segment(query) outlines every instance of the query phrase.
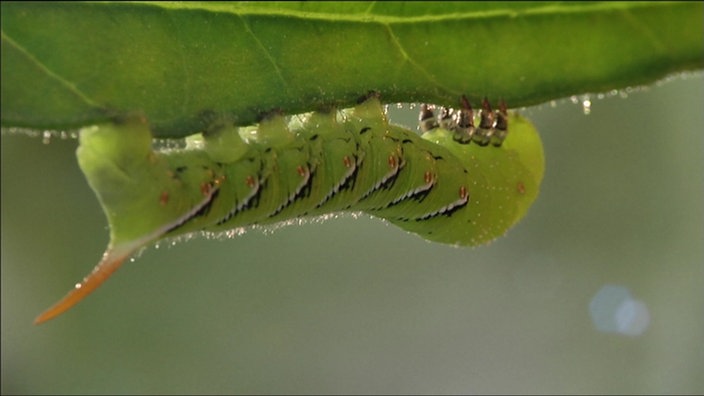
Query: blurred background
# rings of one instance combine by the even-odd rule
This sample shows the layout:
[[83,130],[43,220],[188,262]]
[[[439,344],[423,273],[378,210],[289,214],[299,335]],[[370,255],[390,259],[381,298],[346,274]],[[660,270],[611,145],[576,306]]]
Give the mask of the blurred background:
[[[136,261],[127,264],[94,294],[66,314],[39,327],[31,324],[35,316],[59,299],[97,263],[109,239],[105,219],[75,160],[76,139],[53,139],[46,145],[40,137],[4,133],[2,137],[2,394],[73,393],[326,393],[704,393],[704,78],[701,74],[671,79],[648,88],[600,98],[592,94],[589,114],[585,114],[582,97],[522,110],[536,125],[545,143],[546,173],[540,197],[525,219],[501,239],[488,246],[471,249],[432,244],[373,218],[345,216],[325,222],[285,227],[272,233],[251,232],[230,240],[202,238],[147,250]],[[590,313],[590,302],[607,285],[624,286],[647,310],[648,324],[638,336],[598,331]],[[393,108],[392,121],[415,127],[417,114],[406,105],[404,112]]]

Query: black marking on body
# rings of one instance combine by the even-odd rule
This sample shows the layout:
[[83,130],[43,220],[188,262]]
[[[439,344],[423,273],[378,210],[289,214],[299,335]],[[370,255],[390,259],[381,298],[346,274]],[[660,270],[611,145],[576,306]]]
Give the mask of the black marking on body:
[[353,190],[359,175],[359,169],[363,162],[363,158],[361,159],[356,155],[354,155],[354,161],[352,162],[354,165],[353,171],[348,174],[340,184],[339,182],[339,187],[336,191],[332,191],[328,199],[328,200],[332,198],[337,194],[341,192]]
[[355,153],[350,161],[353,168],[352,171],[347,173],[341,181],[337,183],[337,187],[332,189],[328,195],[315,207],[318,208],[331,199],[339,193],[353,190],[359,175],[359,169],[363,165],[365,158],[365,153],[360,148],[359,142],[355,142]]
[[[388,172],[382,176],[372,188],[363,194],[359,201],[360,202],[370,197],[375,193],[381,191],[387,191],[392,188],[405,166],[406,162],[404,158],[404,152],[402,145],[398,147],[399,152],[390,152],[388,159],[395,158],[394,161],[398,161],[395,165],[391,172]],[[390,136],[387,136],[388,139],[398,143],[400,140]]]
[[468,198],[466,198],[455,202],[450,205],[435,212],[426,214],[421,217],[414,219],[417,221],[423,221],[432,219],[440,216],[451,217],[453,213],[461,209],[467,205],[469,201]]
[[215,224],[218,226],[225,224],[237,215],[251,209],[256,209],[259,205],[260,200],[262,192],[266,189],[267,184],[266,181],[258,181],[257,186],[254,193],[242,200],[238,200],[235,202],[236,204],[232,210],[224,217]]
[[[434,177],[430,182],[411,191],[406,192],[406,193],[392,201],[383,207],[378,209],[385,209],[390,208],[408,200],[413,200],[417,202],[421,202],[426,199],[426,198],[435,186],[436,180]],[[431,156],[435,160],[443,160],[443,156],[437,156],[433,155],[433,153],[426,150],[423,150]],[[404,139],[402,143],[414,143],[409,139]]]
[[321,207],[330,200],[337,194],[341,191],[349,189],[349,185],[352,184],[353,185],[356,179],[358,170],[357,157],[355,154],[353,157],[354,161],[350,160],[352,165],[352,170],[343,176],[343,179],[337,182],[330,191],[315,207],[316,209]]
[[[242,199],[235,197],[234,205],[228,214],[216,223],[216,227],[224,224],[233,218],[238,214],[247,210],[258,207],[261,195],[266,186],[266,180],[262,178],[264,162],[260,162],[260,167],[256,174],[256,177],[252,177],[252,179],[255,183],[255,185],[251,187],[253,191],[247,196]],[[238,183],[242,181],[234,181]]]
[[306,163],[307,174],[307,178],[303,184],[299,185],[294,193],[285,200],[287,201],[283,203],[270,214],[266,217],[272,217],[280,213],[286,208],[296,202],[309,196],[312,186],[313,179],[315,171],[311,169],[310,164]]
[[189,221],[201,217],[206,216],[210,211],[214,203],[218,197],[220,192],[220,188],[210,187],[215,189],[213,193],[211,194],[210,198],[205,205],[198,210],[191,218],[186,221]]
[[[358,202],[361,202],[372,197],[379,192],[385,191],[387,192],[392,189],[402,172],[405,168],[406,163],[404,159],[403,151],[401,148],[401,152],[398,158],[399,162],[393,170],[395,171],[386,174],[370,189],[360,198]],[[374,208],[370,210],[374,210]]]
[[309,171],[309,177],[306,183],[302,186],[297,195],[295,200],[302,199],[310,197],[312,191],[312,187],[314,180],[317,176],[317,169],[312,167],[310,163],[307,163]]
[[184,226],[194,220],[200,217],[207,215],[211,209],[220,192],[220,188],[214,187],[214,191],[210,194],[207,201],[195,212],[191,215],[183,219],[166,230],[165,234],[172,232]]

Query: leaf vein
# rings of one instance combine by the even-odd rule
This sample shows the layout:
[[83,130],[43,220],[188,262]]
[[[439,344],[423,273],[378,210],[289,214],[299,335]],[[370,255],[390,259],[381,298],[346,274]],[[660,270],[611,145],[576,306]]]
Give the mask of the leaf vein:
[[[413,67],[429,81],[433,84],[435,93],[438,93],[442,91],[452,92],[452,90],[442,84],[423,66],[414,60],[408,53],[400,42],[397,36],[390,25],[386,24],[385,26],[392,42],[407,63]],[[399,71],[402,69],[399,66]]]
[[281,82],[285,90],[289,92],[289,87],[284,77],[282,72],[271,53],[264,45],[253,31],[250,26],[246,19],[241,15],[239,15],[245,29],[252,37],[267,59],[271,64],[277,76]]
[[69,91],[73,93],[87,104],[94,107],[100,108],[101,106],[82,91],[73,83],[65,79],[65,78],[51,70],[48,66],[43,63],[28,50],[19,43],[6,34],[5,30],[0,30],[0,34],[3,41],[10,45],[22,53],[47,75],[58,82]]

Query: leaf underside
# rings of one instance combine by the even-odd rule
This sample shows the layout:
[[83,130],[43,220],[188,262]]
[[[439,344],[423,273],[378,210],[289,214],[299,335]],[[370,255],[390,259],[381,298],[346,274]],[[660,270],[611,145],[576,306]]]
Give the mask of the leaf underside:
[[2,126],[42,129],[70,129],[118,117],[139,115],[147,118],[157,137],[182,137],[201,130],[215,119],[224,119],[248,126],[275,108],[291,114],[334,106],[351,107],[365,92],[378,91],[385,102],[424,102],[454,106],[463,93],[475,104],[486,96],[493,102],[503,99],[512,107],[526,106],[585,92],[602,92],[651,82],[670,74],[704,67],[704,3],[444,3],[440,2],[310,3],[63,3],[2,2]]

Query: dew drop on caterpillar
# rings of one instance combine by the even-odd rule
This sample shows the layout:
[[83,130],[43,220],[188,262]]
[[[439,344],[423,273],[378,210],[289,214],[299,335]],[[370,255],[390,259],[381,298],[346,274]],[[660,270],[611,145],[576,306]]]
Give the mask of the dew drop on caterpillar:
[[542,145],[535,129],[526,119],[508,112],[502,102],[496,112],[485,99],[477,116],[464,96],[458,110],[422,105],[419,119],[422,135],[390,123],[377,97],[371,96],[352,109],[309,113],[288,118],[278,114],[268,116],[255,127],[242,127],[220,123],[195,137],[187,139],[186,149],[152,149],[152,135],[144,120],[100,125],[82,129],[77,154],[79,164],[91,187],[96,193],[110,224],[110,242],[101,260],[92,272],[61,300],[38,317],[34,323],[42,323],[64,312],[98,287],[128,258],[143,247],[163,239],[196,232],[221,232],[256,225],[274,224],[297,218],[319,216],[342,211],[364,212],[383,219],[428,240],[455,245],[480,245],[501,236],[524,215],[537,196],[544,169]]

